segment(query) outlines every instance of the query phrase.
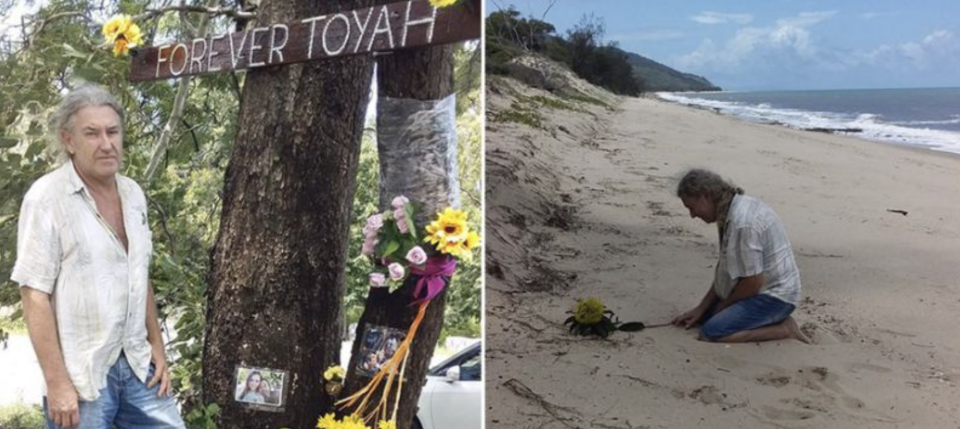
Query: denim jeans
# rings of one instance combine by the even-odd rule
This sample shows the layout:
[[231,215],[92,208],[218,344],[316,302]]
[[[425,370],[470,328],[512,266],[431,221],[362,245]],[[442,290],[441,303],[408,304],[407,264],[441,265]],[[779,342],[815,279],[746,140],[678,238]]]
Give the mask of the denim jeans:
[[[110,429],[114,426],[118,429],[181,429],[185,427],[173,396],[160,398],[156,395],[160,387],[159,381],[151,390],[135,376],[125,356],[121,354],[117,361],[110,369],[107,376],[107,385],[101,389],[99,398],[94,401],[79,401],[80,424],[76,429]],[[49,417],[46,398],[44,398],[43,406],[48,428],[59,429]],[[147,383],[153,377],[154,369],[152,364],[147,377]]]
[[772,296],[762,294],[758,294],[738,301],[729,307],[718,313],[714,314],[715,308],[710,309],[707,320],[702,324],[700,331],[703,338],[711,341],[715,341],[738,332],[755,329],[778,323],[786,319],[794,311],[795,306]]

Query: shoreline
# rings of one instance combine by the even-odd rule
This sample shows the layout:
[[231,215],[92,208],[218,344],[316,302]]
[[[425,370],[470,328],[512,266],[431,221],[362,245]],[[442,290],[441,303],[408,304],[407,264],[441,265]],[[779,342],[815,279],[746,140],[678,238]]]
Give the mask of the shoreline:
[[[721,108],[695,104],[688,104],[678,101],[662,98],[660,94],[677,94],[670,92],[658,92],[640,97],[647,99],[673,104],[688,108],[710,112],[719,115],[733,118],[741,122],[759,125],[767,125],[800,131],[812,132],[832,135],[840,137],[850,137],[858,140],[892,146],[908,148],[939,153],[945,153],[960,158],[960,148],[950,150],[937,146],[899,142],[859,135],[855,132],[847,132],[843,131],[857,128],[839,127],[818,127],[804,128],[787,123],[775,121],[753,121],[721,110]],[[901,126],[906,129],[915,130],[919,132],[929,131],[956,134],[960,137],[960,132],[927,128],[923,129]]]

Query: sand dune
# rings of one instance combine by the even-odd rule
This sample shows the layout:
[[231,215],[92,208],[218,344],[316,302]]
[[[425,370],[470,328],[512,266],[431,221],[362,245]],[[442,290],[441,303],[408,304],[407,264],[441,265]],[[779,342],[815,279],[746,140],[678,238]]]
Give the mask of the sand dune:
[[[960,157],[835,136],[740,122],[731,118],[650,99],[623,99],[613,110],[582,102],[550,107],[552,95],[509,80],[491,78],[488,91],[487,166],[487,427],[544,428],[658,428],[708,427],[960,428],[960,339],[955,323],[960,305]],[[716,254],[716,228],[690,217],[673,193],[680,174],[690,167],[712,168],[771,205],[785,222],[801,270],[805,297],[794,317],[817,342],[809,346],[793,341],[731,346],[698,342],[694,332],[666,326],[637,333],[615,333],[607,340],[575,338],[560,326],[577,297],[600,297],[621,319],[660,324],[696,304],[711,281]],[[541,100],[537,127],[504,119],[531,100]]]

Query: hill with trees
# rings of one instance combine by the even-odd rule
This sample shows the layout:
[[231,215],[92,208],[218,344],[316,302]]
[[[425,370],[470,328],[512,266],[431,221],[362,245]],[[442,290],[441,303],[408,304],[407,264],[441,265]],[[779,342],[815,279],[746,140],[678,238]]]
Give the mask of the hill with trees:
[[579,23],[563,35],[557,34],[554,24],[531,17],[523,17],[513,7],[489,14],[486,24],[487,70],[490,74],[511,75],[510,63],[516,58],[527,55],[540,55],[564,65],[584,80],[621,95],[636,96],[648,91],[714,91],[720,89],[705,78],[678,71],[634,53],[624,51],[613,42],[603,42],[605,28],[602,19],[589,15],[584,16]]

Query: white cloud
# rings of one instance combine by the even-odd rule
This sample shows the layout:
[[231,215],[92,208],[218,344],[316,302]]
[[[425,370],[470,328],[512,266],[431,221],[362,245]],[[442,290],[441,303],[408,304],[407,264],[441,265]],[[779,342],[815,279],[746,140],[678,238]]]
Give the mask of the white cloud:
[[794,17],[780,19],[776,22],[778,27],[808,27],[819,23],[831,18],[836,15],[837,11],[819,11],[817,12],[803,12]]
[[928,70],[955,66],[960,63],[960,40],[950,30],[935,30],[918,41],[905,42],[895,45],[882,45],[870,51],[858,53],[856,57],[863,65],[876,66],[900,71],[921,70]]
[[936,29],[910,40],[863,48],[843,45],[844,41],[825,34],[818,35],[815,26],[836,16],[836,11],[808,12],[777,20],[770,26],[741,28],[726,40],[704,39],[699,47],[685,55],[671,59],[669,64],[684,71],[707,76],[716,83],[725,82],[741,88],[756,87],[760,88],[817,86],[910,85],[914,86],[945,82],[952,85],[956,82],[955,70],[960,69],[960,34],[948,29]]
[[723,13],[717,12],[705,11],[689,18],[692,20],[702,24],[719,24],[734,23],[742,25],[748,24],[753,21],[753,16],[749,14]]
[[622,33],[610,35],[608,39],[622,42],[631,41],[648,41],[667,40],[680,38],[684,36],[684,33],[676,30],[666,29],[651,29],[649,30],[644,30],[628,33]]
[[782,62],[807,62],[816,60],[819,49],[815,45],[808,28],[833,17],[836,11],[824,11],[822,12],[804,12],[792,17],[777,20],[774,26],[766,27],[748,27],[740,29],[723,46],[719,46],[711,40],[706,40],[693,52],[679,58],[677,62],[681,67],[700,71],[720,68],[724,69],[735,68],[754,63],[760,66],[771,66],[770,61],[775,60]]

